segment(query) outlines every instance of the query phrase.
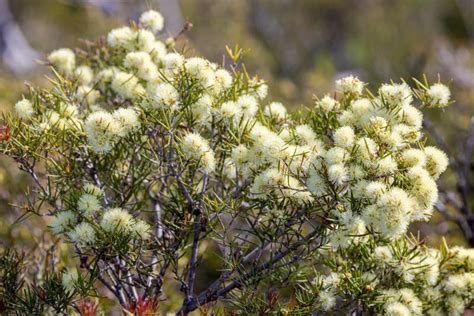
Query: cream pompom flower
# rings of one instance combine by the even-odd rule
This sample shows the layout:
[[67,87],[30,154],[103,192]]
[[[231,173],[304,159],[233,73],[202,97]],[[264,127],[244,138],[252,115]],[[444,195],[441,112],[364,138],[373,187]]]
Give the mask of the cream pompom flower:
[[162,30],[164,26],[164,19],[162,15],[158,12],[153,10],[150,10],[143,13],[142,14],[139,19],[140,24],[144,27],[149,29],[153,32],[158,32]]
[[29,100],[25,99],[22,100],[17,102],[14,107],[16,114],[21,118],[27,120],[31,118],[34,114],[34,110],[32,104]]
[[439,107],[444,107],[448,106],[450,101],[451,93],[449,89],[446,85],[440,83],[436,83],[429,88],[427,92],[431,102],[432,102],[432,106]]
[[66,48],[62,48],[51,52],[48,56],[48,61],[52,63],[59,71],[66,75],[72,75],[76,65],[76,60],[74,52],[70,49]]

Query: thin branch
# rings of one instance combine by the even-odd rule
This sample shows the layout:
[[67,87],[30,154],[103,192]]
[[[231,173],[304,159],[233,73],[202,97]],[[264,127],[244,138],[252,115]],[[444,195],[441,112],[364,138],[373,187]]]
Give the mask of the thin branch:
[[208,174],[206,173],[203,178],[203,186],[201,194],[201,198],[199,202],[196,210],[198,213],[195,220],[195,224],[194,228],[192,249],[191,253],[190,262],[190,269],[188,275],[187,293],[184,304],[185,304],[191,300],[193,295],[194,290],[194,286],[196,275],[197,263],[199,242],[200,240],[200,234],[202,227],[201,223],[201,219],[203,214],[203,210],[202,203],[207,186],[208,182]]
[[[209,288],[183,306],[176,314],[177,316],[186,315],[200,306],[216,300],[242,285],[245,281],[254,277],[267,270],[271,269],[273,265],[281,260],[297,249],[302,245],[309,242],[320,234],[321,230],[317,227],[304,238],[288,246],[287,249],[280,251],[267,262],[244,274],[238,277],[225,287],[221,289],[220,286],[213,288]],[[323,245],[323,241],[321,241],[316,249]]]

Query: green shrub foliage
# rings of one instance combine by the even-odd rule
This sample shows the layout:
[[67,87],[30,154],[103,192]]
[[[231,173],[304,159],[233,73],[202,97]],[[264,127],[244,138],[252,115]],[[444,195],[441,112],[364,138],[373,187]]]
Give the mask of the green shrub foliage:
[[[221,66],[177,48],[173,39],[158,40],[164,22],[159,12],[147,11],[137,23],[110,31],[105,41],[91,42],[82,50],[59,49],[47,56],[52,72],[49,89],[30,88],[29,95],[17,103],[13,114],[4,114],[1,147],[35,181],[35,191],[29,196],[28,211],[50,218],[50,231],[71,246],[71,256],[77,256],[77,269],[52,275],[41,282],[42,296],[21,282],[16,270],[6,271],[21,258],[5,253],[2,259],[2,308],[64,312],[84,308],[84,298],[109,292],[124,309],[134,313],[157,312],[165,304],[167,291],[177,287],[182,293],[176,312],[184,316],[193,310],[228,309],[244,314],[268,314],[307,315],[315,313],[410,315],[459,315],[474,302],[474,250],[461,248],[430,249],[406,233],[411,222],[429,220],[438,197],[436,181],[448,166],[448,157],[436,147],[428,146],[422,128],[422,110],[432,108],[436,111],[451,104],[449,88],[440,83],[429,84],[427,80],[384,84],[372,93],[366,84],[353,75],[336,81],[335,91],[319,98],[296,114],[290,114],[282,103],[266,101],[268,87],[262,79],[249,75],[240,60],[241,49],[230,50]],[[200,276],[212,258],[215,280],[200,283]]]

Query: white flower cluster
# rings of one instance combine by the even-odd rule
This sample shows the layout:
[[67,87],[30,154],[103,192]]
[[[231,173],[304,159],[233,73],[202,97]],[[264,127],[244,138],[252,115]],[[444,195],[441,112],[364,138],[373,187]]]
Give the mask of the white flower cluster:
[[208,141],[202,137],[198,134],[194,133],[188,133],[184,138],[182,143],[182,147],[185,154],[189,159],[193,159],[199,162],[207,172],[212,172],[215,168],[215,156],[213,150],[209,146]]
[[37,125],[33,124],[31,127],[38,130],[42,131],[46,131],[52,129],[62,131],[69,130],[74,131],[78,131],[82,129],[83,123],[82,119],[80,117],[78,108],[76,105],[66,102],[60,102],[55,109],[47,109],[43,114],[39,116],[40,119]]
[[[364,233],[366,227],[371,227],[385,237],[396,238],[403,235],[412,221],[429,218],[437,199],[437,187],[435,181],[446,168],[448,164],[447,156],[441,151],[433,147],[422,147],[418,145],[421,138],[422,113],[412,105],[413,95],[407,84],[382,85],[376,98],[362,97],[364,83],[354,77],[346,77],[337,82],[343,93],[341,103],[327,96],[316,103],[314,116],[324,124],[328,124],[330,119],[336,119],[337,125],[330,133],[330,139],[317,134],[317,130],[308,125],[299,125],[286,118],[286,111],[282,105],[273,103],[265,108],[264,114],[279,123],[270,128],[255,119],[256,100],[244,95],[235,102],[225,102],[221,108],[222,118],[232,118],[237,125],[241,116],[246,118],[241,125],[249,126],[249,142],[238,145],[232,152],[231,161],[242,178],[252,177],[250,170],[263,170],[254,176],[250,192],[256,197],[264,198],[269,194],[276,194],[283,198],[292,198],[304,204],[321,198],[330,206],[332,198],[342,205],[338,210],[331,213],[340,218],[338,213],[342,213],[350,227],[342,227],[331,239],[339,245],[349,245],[349,238],[340,231]],[[354,198],[358,201],[358,211],[352,209]]]
[[104,231],[111,233],[115,233],[119,232],[121,233],[130,234],[134,236],[142,239],[146,239],[149,237],[150,229],[149,225],[143,221],[133,218],[133,216],[126,211],[120,208],[114,208],[109,210],[104,213],[100,224]]
[[433,105],[434,106],[441,107],[445,107],[449,105],[451,94],[449,88],[444,85],[440,83],[438,83],[433,85],[428,89],[427,93],[429,98]]
[[140,127],[140,123],[138,119],[138,114],[134,109],[128,108],[120,108],[115,111],[112,114],[102,110],[97,111],[89,115],[86,119],[84,129],[86,133],[93,150],[99,153],[104,153],[111,150],[115,142],[122,138],[127,136],[131,132]]
[[264,108],[264,113],[266,116],[275,118],[278,121],[282,121],[286,118],[287,112],[287,111],[283,104],[279,102],[273,102]]
[[364,83],[358,79],[358,78],[351,75],[340,79],[336,81],[336,88],[344,93],[358,95],[362,93],[364,88]]
[[[429,303],[428,308],[425,309],[429,315],[462,315],[474,298],[474,275],[472,268],[474,257],[472,249],[465,249],[456,247],[449,250],[451,254],[443,260],[440,253],[432,249],[428,252],[428,256],[424,259],[420,256],[419,258],[413,258],[413,261],[418,261],[417,266],[411,266],[399,267],[400,264],[404,265],[404,258],[400,258],[401,261],[392,261],[392,266],[396,273],[399,269],[410,275],[415,275],[427,284],[418,295],[410,291],[409,296],[411,296],[410,300],[398,300],[398,307],[392,306],[394,297],[404,297],[402,292],[407,292],[407,289],[398,291],[392,290],[388,291],[389,298],[385,305],[385,309],[386,313],[393,309],[408,309],[412,314],[421,315],[421,308],[413,309],[414,301],[417,306],[421,306],[420,298]],[[455,273],[440,273],[441,267],[445,268],[452,268]],[[414,281],[406,282],[411,283]]]
[[407,288],[403,288],[398,290],[390,290],[386,291],[385,295],[386,299],[385,308],[385,315],[392,316],[407,315],[422,315],[422,303],[411,289]]
[[80,196],[77,202],[77,209],[85,216],[89,217],[93,216],[102,209],[102,205],[99,199],[102,197],[103,193],[101,189],[91,184],[86,184],[82,190],[84,192]]
[[141,25],[149,29],[154,32],[158,32],[162,30],[164,26],[164,19],[162,15],[158,12],[153,10],[149,10],[149,11],[143,13],[140,18],[139,20]]
[[93,226],[90,224],[86,222],[82,222],[78,224],[77,224],[74,229],[70,231],[67,235],[71,241],[72,242],[80,246],[86,246],[93,245],[96,240],[96,232]]
[[119,95],[123,97],[132,99],[139,96],[143,95],[145,91],[143,87],[139,82],[138,78],[134,75],[123,71],[120,71],[115,74],[111,83],[111,88]]
[[[71,117],[62,117],[55,112],[47,113],[38,129],[45,130],[56,124],[62,129],[74,128],[79,130],[83,127],[90,145],[95,152],[107,154],[118,140],[140,125],[136,112],[126,108],[120,109],[111,114],[101,105],[102,97],[112,91],[118,96],[124,99],[132,100],[148,111],[158,109],[177,110],[180,105],[180,96],[175,85],[179,84],[180,77],[184,74],[197,82],[204,90],[200,98],[191,109],[197,121],[204,125],[208,124],[217,97],[232,86],[233,80],[231,73],[204,59],[197,57],[186,58],[177,52],[167,52],[166,45],[155,37],[155,33],[163,29],[164,21],[161,13],[151,10],[142,14],[139,20],[141,28],[121,27],[113,30],[108,34],[107,41],[110,48],[121,50],[122,61],[117,67],[93,68],[84,64],[76,67],[76,56],[71,49],[60,49],[50,54],[48,60],[62,75],[73,78],[78,84],[77,97],[78,102],[86,101],[88,111],[74,111],[74,124],[70,124]],[[233,116],[238,114],[246,118],[254,117],[257,112],[257,103],[255,96],[260,98],[266,95],[267,86],[260,80],[255,80],[251,88],[251,93],[240,98],[228,113],[222,112],[224,116]],[[33,108],[24,100],[17,104],[16,111],[20,117],[27,119],[33,115]],[[282,107],[274,106],[273,112],[281,116]],[[206,161],[211,165],[207,166],[212,169],[213,161]],[[209,153],[205,158],[211,157]]]
[[[380,302],[381,315],[462,315],[474,298],[474,275],[473,271],[474,257],[474,250],[456,247],[442,251],[422,246],[409,240],[400,240],[395,242],[378,244],[368,237],[367,242],[362,247],[364,249],[361,253],[361,245],[352,244],[342,252],[332,252],[330,248],[320,249],[320,257],[315,258],[315,262],[321,262],[332,256],[331,272],[325,276],[316,275],[314,282],[319,288],[318,296],[322,295],[324,299],[317,299],[321,309],[325,311],[328,305],[333,308],[340,296],[344,296],[348,286],[355,284],[369,292],[378,289],[375,301]],[[349,263],[346,259],[352,256],[360,258]],[[369,299],[368,303],[372,304],[375,300]]]
[[399,254],[395,249],[388,246],[377,246],[374,250],[374,260],[381,269],[389,267],[392,268],[396,276],[407,283],[412,283],[416,280],[427,284],[430,286],[437,285],[440,274],[440,263],[441,257],[438,251],[433,250],[428,252],[420,252],[415,256],[411,256],[408,258]]
[[74,52],[70,49],[66,48],[62,48],[54,51],[49,54],[48,58],[49,62],[51,62],[53,66],[57,68],[58,70],[66,75],[71,75],[75,68],[76,64],[76,60]]
[[30,101],[26,99],[22,99],[24,100],[18,101],[15,105],[15,111],[18,116],[23,119],[27,120],[34,115],[34,110],[32,105]]
[[[149,238],[150,230],[150,226],[144,221],[135,218],[126,211],[120,208],[114,208],[104,211],[101,200],[104,194],[102,190],[96,186],[91,184],[86,184],[82,189],[75,205],[71,210],[62,211],[55,214],[52,221],[51,226],[52,232],[58,235],[66,235],[72,242],[82,246],[93,245],[96,240],[96,230],[100,228],[105,232],[110,233],[121,233],[134,238],[145,239]],[[77,223],[81,220],[83,222]]]
[[[166,45],[156,38],[154,33],[161,31],[164,24],[163,18],[157,11],[147,11],[139,18],[141,28],[123,27],[112,30],[107,37],[109,47],[117,50],[118,64],[109,68],[94,69],[84,64],[76,68],[76,59],[72,50],[61,49],[50,54],[49,61],[66,76],[73,76],[78,83],[78,95],[87,101],[89,111],[80,111],[77,105],[62,103],[59,110],[47,112],[42,123],[43,130],[57,125],[60,129],[84,129],[91,148],[98,153],[109,153],[118,141],[141,126],[137,108],[123,107],[111,113],[100,105],[101,97],[113,91],[118,97],[140,105],[146,111],[162,110],[167,111],[190,110],[194,118],[206,130],[183,135],[182,149],[186,158],[197,161],[207,173],[215,171],[220,152],[215,152],[206,138],[212,121],[218,119],[228,122],[243,133],[243,137],[225,160],[225,171],[230,176],[252,181],[250,191],[255,198],[264,198],[275,193],[281,199],[291,199],[300,203],[310,203],[323,198],[328,206],[337,200],[341,207],[337,210],[327,210],[337,219],[350,217],[346,223],[359,223],[354,227],[340,226],[342,230],[363,232],[368,226],[388,238],[403,236],[411,221],[429,218],[438,197],[435,181],[449,164],[446,155],[434,147],[420,147],[422,114],[412,103],[415,95],[407,84],[383,84],[375,96],[364,95],[365,83],[353,75],[340,79],[335,83],[340,94],[339,101],[327,95],[317,102],[311,115],[316,123],[327,127],[323,133],[318,126],[292,120],[282,103],[274,102],[263,108],[264,119],[258,117],[259,101],[266,97],[268,87],[261,79],[253,78],[248,83],[248,87],[234,99],[221,99],[222,95],[232,87],[234,79],[228,71],[205,59],[198,57],[186,58],[177,52],[167,52]],[[438,83],[426,89],[425,94],[434,106],[442,107],[449,104],[450,93],[446,86]],[[191,105],[182,103],[186,93],[178,90],[184,78],[195,83],[198,97]],[[33,108],[26,99],[16,105],[18,116],[27,119],[33,115]],[[84,196],[81,208],[94,210],[94,202]],[[333,237],[341,245],[346,245],[342,232]],[[351,208],[354,197],[360,206],[356,211]]]

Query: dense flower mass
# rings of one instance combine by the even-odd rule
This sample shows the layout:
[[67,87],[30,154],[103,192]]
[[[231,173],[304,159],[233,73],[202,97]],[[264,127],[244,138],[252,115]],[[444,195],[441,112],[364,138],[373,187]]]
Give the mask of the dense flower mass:
[[[441,83],[411,87],[406,82],[384,84],[373,94],[368,85],[353,75],[336,80],[336,92],[317,99],[303,115],[292,115],[281,102],[265,102],[268,88],[264,81],[237,68],[237,57],[229,69],[200,57],[186,56],[154,35],[163,29],[164,19],[157,11],[149,11],[140,16],[139,23],[112,30],[100,50],[102,61],[98,63],[93,51],[77,57],[71,49],[61,49],[50,54],[48,60],[57,72],[58,82],[48,95],[19,101],[9,122],[16,138],[4,151],[15,157],[46,157],[50,187],[42,191],[45,203],[50,203],[51,231],[74,245],[81,258],[91,257],[113,283],[125,282],[125,292],[117,285],[109,287],[123,305],[125,296],[158,295],[167,273],[173,273],[186,295],[181,309],[187,313],[239,287],[242,312],[255,313],[242,306],[253,306],[244,294],[257,288],[261,271],[273,269],[275,283],[281,278],[297,295],[293,302],[294,314],[339,311],[344,307],[389,315],[459,314],[474,301],[474,255],[472,250],[460,248],[429,249],[406,237],[411,222],[429,219],[438,200],[437,180],[450,163],[444,152],[426,144],[422,128],[422,109],[446,107],[451,101],[449,89]],[[197,296],[193,292],[194,280],[202,244],[214,245],[225,271],[209,291]],[[63,276],[65,287],[75,289],[77,274]],[[95,278],[94,270],[81,271]],[[256,268],[247,270],[252,259]],[[249,279],[242,283],[239,273]]]

